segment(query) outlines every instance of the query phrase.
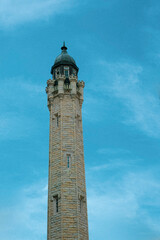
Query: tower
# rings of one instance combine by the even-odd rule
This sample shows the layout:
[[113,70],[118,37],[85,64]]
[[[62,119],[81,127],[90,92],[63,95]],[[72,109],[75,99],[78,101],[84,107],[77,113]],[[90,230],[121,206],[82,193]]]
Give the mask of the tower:
[[87,207],[86,195],[85,172],[84,159],[83,142],[82,119],[82,112],[83,94],[84,82],[78,80],[78,68],[74,60],[67,52],[67,48],[64,43],[62,47],[62,52],[56,59],[51,69],[52,79],[47,80],[47,86],[46,90],[48,98],[48,106],[50,114],[50,127],[49,150],[49,169],[48,192],[48,215],[47,236],[47,240],[88,240],[88,230]]

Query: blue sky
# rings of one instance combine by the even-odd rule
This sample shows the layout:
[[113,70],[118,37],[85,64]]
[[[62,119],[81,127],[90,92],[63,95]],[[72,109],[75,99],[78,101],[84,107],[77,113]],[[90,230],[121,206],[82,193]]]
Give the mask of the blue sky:
[[51,78],[50,69],[54,62],[55,57],[59,54],[62,43],[65,39],[70,55],[74,57],[79,68],[79,79],[86,82],[83,109],[84,147],[85,155],[90,240],[160,240],[160,147],[160,46],[160,2],[156,0],[87,0],[22,0],[0,0],[0,111],[0,187],[1,191],[0,204],[0,239],[7,240],[33,240],[46,239],[47,205],[47,192],[49,133],[49,112],[47,108],[47,98],[45,93],[46,81]]

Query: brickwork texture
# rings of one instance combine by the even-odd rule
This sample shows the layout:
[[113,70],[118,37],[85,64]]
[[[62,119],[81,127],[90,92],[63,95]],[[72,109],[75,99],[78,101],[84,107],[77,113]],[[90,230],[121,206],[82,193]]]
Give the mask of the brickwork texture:
[[48,192],[48,219],[47,240],[88,240],[88,229],[87,206],[84,157],[83,142],[82,117],[82,111],[83,95],[84,81],[78,81],[77,76],[69,76],[70,85],[65,85],[65,76],[60,74],[57,78],[58,83],[55,87],[55,79],[51,79],[47,81],[47,86],[46,90],[48,97],[48,106],[50,114],[50,126],[49,149],[49,169]]

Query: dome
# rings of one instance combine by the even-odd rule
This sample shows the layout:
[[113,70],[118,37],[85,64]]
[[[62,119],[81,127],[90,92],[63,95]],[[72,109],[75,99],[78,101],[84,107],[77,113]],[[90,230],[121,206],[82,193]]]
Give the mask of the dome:
[[70,65],[72,66],[78,70],[78,68],[74,59],[69,55],[67,51],[67,47],[65,45],[65,41],[62,47],[61,46],[62,51],[60,55],[56,57],[54,64],[52,67],[51,72],[52,75],[53,73],[53,69],[61,65]]

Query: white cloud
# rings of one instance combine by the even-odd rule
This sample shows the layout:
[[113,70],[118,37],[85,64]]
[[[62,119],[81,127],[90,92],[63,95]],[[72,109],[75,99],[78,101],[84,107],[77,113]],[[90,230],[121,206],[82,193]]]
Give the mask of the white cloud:
[[[155,92],[152,91],[153,87],[148,87],[141,79],[143,72],[143,68],[140,66],[124,63],[110,64],[104,61],[99,63],[107,68],[107,85],[104,85],[102,91],[107,92],[111,95],[119,99],[121,103],[125,106],[126,110],[123,114],[124,114],[124,118],[123,123],[129,125],[134,125],[141,130],[146,134],[153,137],[160,137],[160,106],[158,94],[155,90]],[[150,85],[151,86],[152,82]]]
[[[155,211],[160,208],[160,185],[155,177],[149,172],[142,172],[140,173],[130,172],[117,181],[113,179],[108,180],[103,183],[94,182],[94,186],[88,188],[88,204],[89,220],[92,239],[96,240],[99,235],[99,239],[106,239],[105,235],[108,236],[112,239],[116,239],[120,237],[119,239],[132,239],[132,235],[136,228],[136,239],[147,239],[141,236],[141,231],[138,232],[138,227],[134,228],[138,223],[139,228],[144,229],[146,236],[149,232],[153,236],[160,234],[159,223],[159,214],[153,215],[153,212],[150,212],[150,208],[155,209]],[[129,229],[127,231],[128,236],[124,235],[125,229]],[[102,224],[103,234],[102,236],[101,229]]]
[[114,159],[111,160],[111,159],[106,160],[109,162],[105,164],[104,164],[91,167],[91,170],[98,171],[108,170],[115,169],[120,169],[121,167],[125,168],[126,167],[134,166],[137,161],[138,160],[126,159],[128,160],[122,159],[124,160],[116,158]]
[[[157,182],[157,179],[149,172],[138,173],[130,172],[124,176],[118,181],[106,181],[102,183],[98,183],[95,181],[94,187],[88,187],[88,208],[89,216],[90,238],[91,240],[95,240],[99,239],[106,240],[106,236],[108,236],[112,239],[125,239],[129,240],[134,238],[124,236],[123,230],[127,229],[128,234],[132,235],[136,229],[137,240],[142,240],[141,231],[139,233],[137,228],[133,228],[131,233],[129,230],[132,225],[138,224],[140,228],[145,225],[146,229],[146,233],[150,232],[150,235],[160,234],[159,225],[159,215],[153,216],[146,207],[160,207],[160,186]],[[37,240],[42,238],[45,239],[47,230],[47,180],[43,179],[42,181],[20,190],[12,199],[14,199],[14,203],[10,203],[10,207],[2,206],[0,208],[0,239],[7,240],[22,240],[20,239],[28,240],[32,239]],[[122,229],[122,233],[118,232]]]
[[12,203],[10,207],[6,207],[0,208],[0,239],[7,240],[11,239],[16,240],[20,240],[22,239],[27,240],[32,239],[36,240],[46,238],[47,226],[47,196],[46,179],[42,182],[38,183],[34,185],[21,190],[14,198],[17,200],[16,204]]
[[14,26],[12,25],[20,24],[34,20],[41,19],[48,19],[49,16],[52,15],[63,12],[65,10],[70,9],[72,0],[22,0],[0,0],[0,25],[1,27],[5,27]]
[[136,165],[138,161],[139,163],[143,160],[139,159],[141,158],[133,157],[130,151],[125,149],[119,148],[101,148],[97,150],[97,153],[101,155],[105,155],[106,156],[106,160],[104,164],[100,164],[93,166],[89,168],[92,171],[99,171],[108,170],[106,171],[115,170],[119,170],[123,168],[124,169],[128,170],[128,167],[132,167]]

